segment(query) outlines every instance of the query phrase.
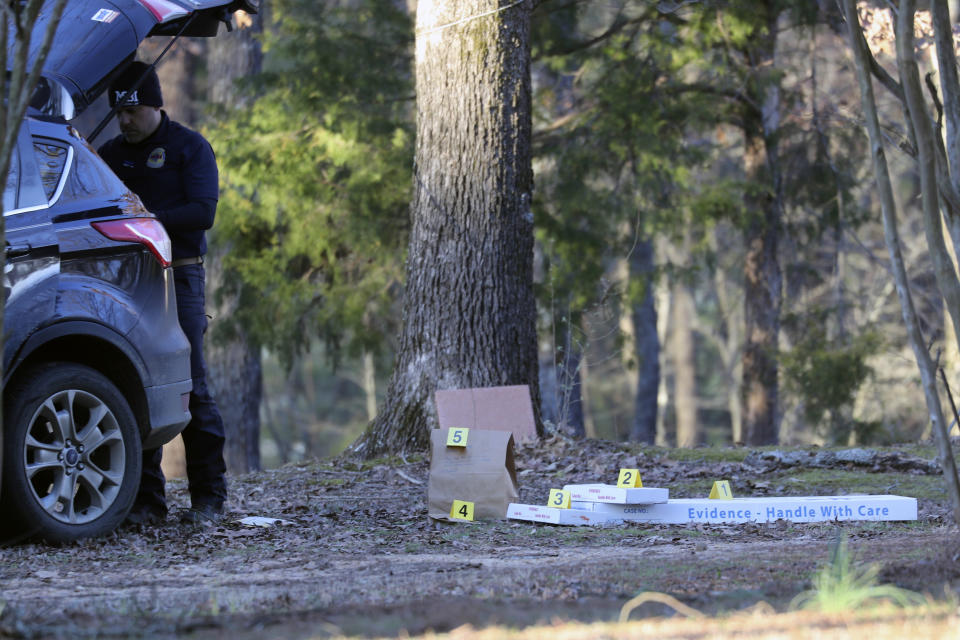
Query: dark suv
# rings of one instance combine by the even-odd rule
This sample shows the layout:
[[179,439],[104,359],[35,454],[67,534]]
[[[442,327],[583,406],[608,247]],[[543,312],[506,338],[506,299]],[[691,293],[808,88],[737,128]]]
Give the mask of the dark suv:
[[109,532],[123,520],[134,500],[140,476],[142,450],[162,446],[187,425],[190,381],[189,345],[177,322],[169,237],[160,222],[146,210],[68,121],[101,95],[114,76],[127,66],[144,36],[158,34],[215,35],[219,21],[237,9],[255,10],[257,3],[192,0],[119,0],[90,2],[71,0],[65,10],[40,84],[20,132],[3,193],[6,234],[4,344],[3,482],[0,486],[0,526],[6,536],[32,534],[55,542]]

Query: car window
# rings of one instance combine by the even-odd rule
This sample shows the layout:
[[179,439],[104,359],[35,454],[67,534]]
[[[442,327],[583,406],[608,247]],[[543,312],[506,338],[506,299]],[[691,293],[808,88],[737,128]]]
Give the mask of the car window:
[[52,201],[67,165],[69,145],[64,143],[42,138],[35,138],[33,145],[39,171],[41,184],[47,201]]
[[[36,153],[31,153],[32,141],[28,128],[24,125],[21,129],[18,142],[20,165],[20,169],[16,210],[19,211],[44,207],[49,203],[45,194],[39,171]],[[5,209],[5,214],[9,211]]]
[[68,176],[63,195],[64,198],[81,199],[96,196],[101,197],[126,192],[127,188],[120,180],[87,144],[81,143],[76,146],[74,169]]
[[16,208],[16,194],[19,181],[20,168],[19,153],[18,148],[14,147],[11,155],[9,171],[7,175],[3,196],[3,212],[10,211]]

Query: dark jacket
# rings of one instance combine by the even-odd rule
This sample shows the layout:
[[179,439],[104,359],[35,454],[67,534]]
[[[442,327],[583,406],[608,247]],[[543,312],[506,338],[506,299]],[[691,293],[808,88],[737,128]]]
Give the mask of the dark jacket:
[[205,233],[213,224],[219,193],[216,159],[212,148],[203,136],[169,119],[166,112],[162,112],[162,120],[158,128],[149,138],[137,144],[126,143],[121,134],[100,146],[99,153],[130,190],[139,196],[147,209],[157,215],[170,235],[174,259],[204,255],[207,251]]

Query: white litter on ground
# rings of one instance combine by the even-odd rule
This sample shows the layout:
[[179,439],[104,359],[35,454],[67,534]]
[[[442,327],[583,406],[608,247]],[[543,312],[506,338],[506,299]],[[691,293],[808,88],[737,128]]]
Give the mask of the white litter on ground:
[[246,526],[263,527],[268,527],[276,525],[294,525],[292,521],[277,518],[258,516],[248,516],[237,521],[238,523]]

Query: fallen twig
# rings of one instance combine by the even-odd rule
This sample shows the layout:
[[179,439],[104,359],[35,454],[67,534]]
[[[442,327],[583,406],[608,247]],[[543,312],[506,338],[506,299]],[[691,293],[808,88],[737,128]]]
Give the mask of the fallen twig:
[[394,469],[396,473],[406,480],[414,484],[421,485],[423,484],[423,481],[414,478],[408,475],[399,469]]

